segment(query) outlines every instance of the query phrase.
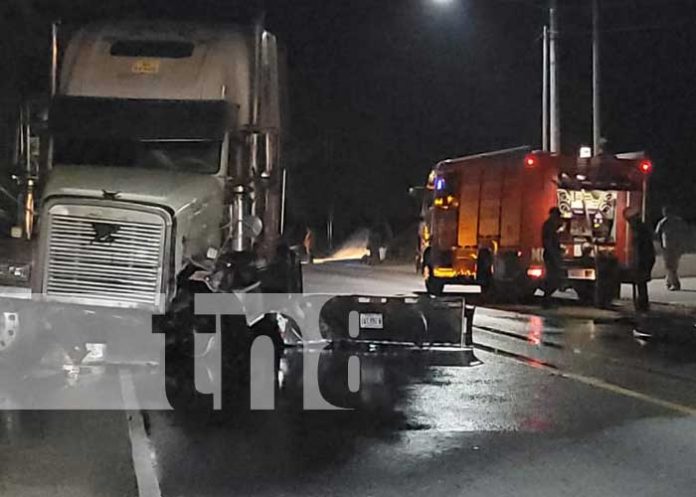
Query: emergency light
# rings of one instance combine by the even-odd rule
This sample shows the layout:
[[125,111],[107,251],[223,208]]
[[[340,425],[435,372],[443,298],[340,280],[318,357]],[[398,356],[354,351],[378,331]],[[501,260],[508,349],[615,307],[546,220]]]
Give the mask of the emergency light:
[[525,166],[530,168],[535,167],[538,165],[538,158],[535,156],[530,154],[525,157]]

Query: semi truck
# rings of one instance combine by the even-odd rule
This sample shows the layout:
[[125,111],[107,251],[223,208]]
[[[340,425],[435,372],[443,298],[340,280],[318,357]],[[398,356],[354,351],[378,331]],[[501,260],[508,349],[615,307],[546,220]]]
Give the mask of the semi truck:
[[[270,336],[277,354],[286,346],[303,345],[306,330],[298,329],[298,316],[313,316],[303,299],[302,266],[284,237],[285,181],[282,146],[287,124],[284,113],[286,90],[282,51],[275,38],[259,21],[250,26],[141,21],[93,23],[76,31],[63,50],[55,25],[53,33],[50,102],[46,111],[23,112],[18,129],[18,158],[14,173],[18,190],[11,236],[0,240],[0,366],[6,371],[20,370],[46,357],[67,357],[72,368],[96,357],[110,363],[166,364],[186,371],[193,357],[221,357],[242,372],[258,335]],[[351,297],[336,301],[322,314],[324,322],[307,323],[325,340],[384,341],[463,345],[463,299]],[[219,322],[196,315],[196,295],[216,293],[224,304]],[[227,332],[216,341],[216,323]],[[207,334],[203,342],[192,339],[198,331]],[[162,352],[178,360],[163,362]]]
[[0,361],[24,361],[28,353],[38,349],[34,341],[50,327],[59,338],[71,337],[68,350],[84,349],[84,338],[57,331],[53,323],[69,309],[89,309],[89,313],[120,315],[124,313],[166,314],[192,305],[193,287],[212,292],[302,292],[301,264],[282,238],[284,219],[284,168],[281,151],[286,122],[283,114],[285,89],[282,57],[275,37],[258,22],[252,26],[134,21],[94,23],[76,31],[65,47],[59,46],[57,28],[53,32],[50,104],[43,123],[32,131],[28,120],[22,123],[20,144],[39,134],[41,151],[16,173],[22,178],[18,220],[10,236],[0,241],[0,282],[2,302],[0,317]]
[[645,215],[647,182],[652,169],[652,161],[641,155],[626,159],[606,154],[584,158],[533,151],[529,146],[503,150],[442,161],[433,168],[429,176],[422,205],[417,264],[422,273],[428,293],[439,295],[450,284],[479,285],[484,293],[493,292],[521,299],[531,296],[543,283],[545,274],[541,233],[543,224],[553,206],[560,209],[563,221],[560,232],[567,285],[576,291],[581,300],[604,306],[618,294],[620,283],[631,279],[625,268],[629,260],[630,230],[623,211],[628,207],[639,209]]

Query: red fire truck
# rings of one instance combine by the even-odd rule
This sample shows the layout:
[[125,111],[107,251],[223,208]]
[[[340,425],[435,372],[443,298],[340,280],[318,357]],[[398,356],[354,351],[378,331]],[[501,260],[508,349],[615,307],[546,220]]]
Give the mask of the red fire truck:
[[581,158],[532,151],[528,146],[443,161],[437,164],[429,176],[423,203],[418,262],[429,294],[441,294],[446,284],[480,285],[484,293],[491,290],[504,295],[520,298],[531,296],[542,284],[545,276],[541,231],[550,208],[559,207],[564,222],[560,232],[568,286],[574,289],[582,300],[606,306],[617,294],[622,280],[627,280],[627,272],[623,270],[629,255],[629,228],[623,214],[625,207],[633,207],[645,212],[646,185],[653,164],[646,158],[625,159],[610,155]]

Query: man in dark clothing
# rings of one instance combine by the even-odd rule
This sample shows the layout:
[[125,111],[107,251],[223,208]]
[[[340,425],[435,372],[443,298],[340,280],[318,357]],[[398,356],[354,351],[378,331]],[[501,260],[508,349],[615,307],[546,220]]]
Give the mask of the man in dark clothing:
[[376,224],[370,229],[368,237],[368,244],[369,258],[368,260],[371,265],[375,265],[381,263],[379,252],[379,250],[383,243],[383,238],[380,226]]
[[630,227],[631,237],[630,241],[629,266],[633,283],[633,297],[635,310],[638,312],[647,312],[649,309],[649,301],[647,284],[651,279],[652,270],[655,263],[655,251],[653,243],[653,233],[641,219],[639,211],[628,207],[624,212],[624,216]]
[[307,225],[305,235],[303,241],[303,245],[305,249],[306,259],[307,263],[312,264],[314,257],[314,234],[312,229]]
[[563,277],[562,257],[563,253],[560,243],[559,230],[562,225],[561,211],[555,207],[550,209],[548,218],[544,223],[542,229],[542,242],[544,251],[543,255],[545,267],[544,298],[545,303],[548,304],[553,293],[560,288]]

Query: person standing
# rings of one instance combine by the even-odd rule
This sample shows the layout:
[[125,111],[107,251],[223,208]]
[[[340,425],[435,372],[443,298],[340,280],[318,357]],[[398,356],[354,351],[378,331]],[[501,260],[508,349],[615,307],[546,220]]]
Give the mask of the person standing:
[[545,268],[544,295],[544,301],[545,305],[549,305],[551,296],[560,287],[563,277],[563,265],[562,261],[563,251],[560,242],[559,230],[562,225],[561,211],[556,207],[549,210],[549,216],[542,226],[542,242],[544,251],[543,256]]
[[637,312],[645,312],[649,311],[649,300],[647,283],[651,280],[651,275],[655,260],[655,251],[653,241],[653,233],[641,219],[640,213],[637,209],[629,208],[624,209],[624,216],[630,227],[631,236],[630,243],[629,268],[633,284],[633,295],[634,307]]
[[369,258],[368,260],[369,264],[374,265],[381,263],[380,252],[380,248],[382,247],[383,239],[382,233],[381,226],[375,223],[369,231],[368,240],[368,246]]
[[303,241],[304,249],[305,247],[306,259],[307,263],[312,264],[313,262],[314,235],[312,229],[307,225],[305,235]]
[[666,272],[666,279],[665,281],[667,289],[671,291],[677,291],[681,290],[681,285],[678,274],[680,260],[685,248],[686,226],[683,220],[668,206],[664,206],[662,210],[663,217],[658,223],[654,234],[661,244]]

